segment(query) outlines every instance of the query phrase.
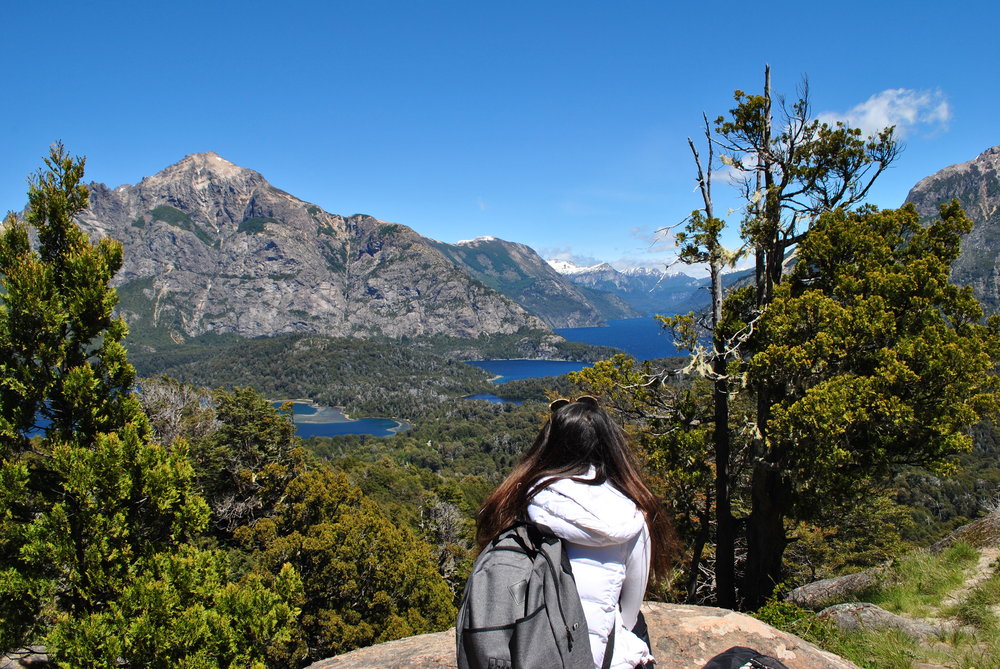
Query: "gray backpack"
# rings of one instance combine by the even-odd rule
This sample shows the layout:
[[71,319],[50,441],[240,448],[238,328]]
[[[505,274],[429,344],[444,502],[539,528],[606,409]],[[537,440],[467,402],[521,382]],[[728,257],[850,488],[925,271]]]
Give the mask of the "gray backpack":
[[[482,551],[467,582],[458,614],[456,628],[458,669],[540,669],[565,668],[594,669],[594,661],[589,640],[588,627],[567,556],[558,537],[541,532],[533,523],[519,523],[504,531]],[[609,643],[606,658],[610,660],[613,638]]]

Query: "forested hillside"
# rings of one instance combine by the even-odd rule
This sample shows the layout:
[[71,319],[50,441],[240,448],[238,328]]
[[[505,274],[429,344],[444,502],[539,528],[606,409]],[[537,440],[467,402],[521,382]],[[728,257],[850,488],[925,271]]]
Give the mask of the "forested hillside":
[[525,357],[525,350],[537,351],[538,341],[544,341],[551,355],[559,359],[590,361],[605,358],[615,353],[615,349],[568,342],[539,331],[527,331],[508,335],[497,335],[468,340],[445,337],[412,338],[402,342],[386,339],[357,339],[324,337],[319,335],[288,335],[257,339],[205,336],[181,344],[134,348],[131,356],[141,376],[166,375],[209,388],[251,386],[272,398],[304,398],[324,405],[342,407],[355,415],[376,415],[415,419],[434,409],[438,403],[471,394],[510,392],[508,388],[488,383],[488,373],[461,360]]
[[207,346],[192,351],[190,344],[156,356],[135,356],[141,361],[137,366],[143,375],[163,374],[202,386],[221,387],[251,386],[271,398],[305,398],[327,406],[344,407],[348,412],[363,415],[387,415],[411,418],[421,414],[423,407],[467,394],[489,392],[488,373],[462,362],[392,343],[353,339],[336,339],[310,335],[287,335],[273,338],[234,341],[227,345]]

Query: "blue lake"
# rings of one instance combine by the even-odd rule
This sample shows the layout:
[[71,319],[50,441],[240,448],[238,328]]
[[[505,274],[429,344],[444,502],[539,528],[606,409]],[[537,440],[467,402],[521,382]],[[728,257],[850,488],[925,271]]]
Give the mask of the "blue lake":
[[652,317],[609,320],[607,326],[574,328],[562,328],[553,330],[568,340],[590,344],[611,346],[622,350],[640,361],[672,356],[681,355],[674,346],[669,332],[663,330],[660,323]]
[[317,436],[326,437],[359,434],[366,434],[378,437],[386,437],[391,436],[406,428],[405,424],[389,419],[373,418],[362,419],[336,423],[306,423],[296,422],[296,432],[298,436],[305,438]]
[[465,361],[469,364],[482,368],[499,378],[493,379],[497,383],[504,383],[512,380],[552,376],[556,376],[583,369],[588,363],[545,360],[493,360]]
[[[658,321],[651,317],[610,320],[605,327],[561,328],[554,331],[568,340],[595,345],[613,346],[642,361],[671,356],[681,355],[674,346],[668,332],[664,331]],[[561,375],[586,368],[587,363],[544,360],[482,360],[466,362],[484,369],[497,376],[496,383],[504,383],[511,380]]]
[[[365,418],[354,420],[347,418],[339,409],[332,407],[317,407],[305,402],[292,402],[297,435],[303,438],[319,436],[326,437],[359,434],[365,434],[381,437],[391,436],[400,431],[407,429],[408,425],[391,419],[381,418]],[[280,407],[283,402],[274,402],[275,407]]]
[[478,400],[484,400],[496,404],[502,404],[507,403],[521,405],[521,401],[507,400],[492,394],[477,394],[475,395],[470,395],[463,398],[463,399]]

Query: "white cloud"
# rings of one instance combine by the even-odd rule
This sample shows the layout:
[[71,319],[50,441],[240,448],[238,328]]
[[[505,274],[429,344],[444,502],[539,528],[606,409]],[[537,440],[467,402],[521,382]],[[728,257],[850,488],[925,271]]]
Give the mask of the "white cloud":
[[559,247],[548,247],[537,249],[540,256],[546,259],[550,259],[567,261],[581,267],[586,267],[598,264],[602,261],[595,257],[576,252],[571,247],[565,246]]
[[832,124],[837,121],[843,121],[852,126],[860,128],[865,136],[872,135],[889,126],[896,126],[896,137],[903,137],[922,128],[929,132],[946,131],[952,115],[950,104],[940,89],[929,90],[899,89],[886,89],[874,95],[864,102],[843,113],[833,112],[826,112],[819,115],[819,120]]
[[481,196],[476,198],[476,203],[478,207],[481,211],[486,211],[488,208],[488,206],[484,199]]

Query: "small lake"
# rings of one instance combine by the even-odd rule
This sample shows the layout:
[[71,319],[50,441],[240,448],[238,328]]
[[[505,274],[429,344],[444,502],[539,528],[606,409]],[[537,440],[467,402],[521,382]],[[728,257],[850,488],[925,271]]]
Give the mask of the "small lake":
[[513,380],[551,376],[557,376],[580,370],[588,366],[588,363],[546,360],[528,360],[515,359],[511,360],[474,360],[465,362],[474,366],[479,367],[493,374],[495,383],[505,383]]
[[509,400],[505,399],[493,394],[477,394],[466,396],[461,399],[478,400],[482,400],[496,404],[507,404],[505,403],[520,405],[521,401]]
[[[333,407],[319,407],[303,401],[293,401],[294,420],[297,435],[303,438],[320,436],[328,437],[357,434],[366,434],[379,437],[387,437],[409,428],[409,425],[395,420],[383,418],[364,418],[353,420],[344,415],[340,409]],[[280,407],[283,402],[274,402],[275,408]]]

